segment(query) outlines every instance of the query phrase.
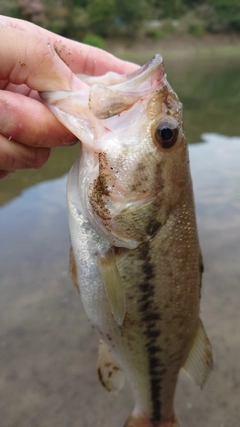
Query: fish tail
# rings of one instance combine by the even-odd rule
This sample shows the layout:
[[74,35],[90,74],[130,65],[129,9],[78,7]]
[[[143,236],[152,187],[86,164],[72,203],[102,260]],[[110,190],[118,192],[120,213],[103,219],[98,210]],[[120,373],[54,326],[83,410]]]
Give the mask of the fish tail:
[[127,420],[125,424],[124,423],[124,427],[180,427],[176,419],[175,418],[171,421],[162,421],[164,422],[151,421],[150,419],[143,416],[137,416],[133,414],[127,419]]

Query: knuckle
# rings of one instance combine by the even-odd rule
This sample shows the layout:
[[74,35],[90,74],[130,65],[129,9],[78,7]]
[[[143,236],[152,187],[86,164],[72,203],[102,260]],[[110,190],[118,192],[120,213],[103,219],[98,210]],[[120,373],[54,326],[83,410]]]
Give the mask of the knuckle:
[[6,153],[5,158],[5,162],[4,160],[5,165],[8,170],[14,170],[15,168],[16,160],[14,155],[10,153]]
[[45,164],[49,157],[50,153],[50,148],[32,147],[25,145],[14,140],[9,141],[9,139],[4,136],[0,134],[0,171],[2,170],[12,172],[16,170],[33,168],[37,169],[41,167]]
[[39,39],[37,41],[35,48],[35,54],[38,59],[38,65],[40,66],[46,63],[47,62],[52,62],[55,55],[56,54],[53,47],[45,38],[39,37]]
[[17,169],[18,169],[18,157],[10,150],[9,152],[4,146],[3,148],[1,147],[2,148],[1,153],[1,157],[0,168],[9,171],[13,171]]
[[50,153],[50,149],[46,148],[33,148],[32,151],[32,155],[29,163],[29,167],[32,168],[38,169],[42,167],[47,161],[49,157]]

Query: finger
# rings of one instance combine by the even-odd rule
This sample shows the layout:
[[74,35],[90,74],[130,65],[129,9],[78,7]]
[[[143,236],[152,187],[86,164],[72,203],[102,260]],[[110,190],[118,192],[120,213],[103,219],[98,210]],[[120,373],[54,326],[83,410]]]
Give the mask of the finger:
[[5,91],[0,91],[0,133],[7,137],[11,137],[14,140],[26,145],[34,147],[56,147],[68,145],[72,145],[76,141],[76,137],[67,130],[55,117],[45,105],[38,101],[20,94],[13,93]]
[[[124,61],[105,51],[95,47],[83,44],[73,41],[71,41],[71,55],[68,56],[66,49],[61,49],[61,56],[63,60],[67,63],[74,73],[81,73],[93,76],[104,75],[109,71],[113,71],[117,73],[122,74],[128,73],[134,71],[140,67],[136,64]],[[58,39],[55,43],[55,47],[63,45],[64,41]],[[65,43],[66,46],[66,40]]]
[[11,172],[3,170],[0,170],[0,179],[2,179],[6,177],[11,174]]
[[130,62],[122,60],[103,50],[74,41],[57,35],[34,24],[24,21],[12,18],[5,17],[1,17],[0,22],[1,23],[26,31],[37,33],[42,36],[47,38],[54,47],[59,55],[63,60],[71,69],[75,73],[82,73],[90,75],[102,75],[109,71],[114,71],[123,74],[136,70],[139,66]]
[[50,149],[46,148],[40,148],[28,147],[13,140],[10,140],[2,135],[0,135],[0,148],[1,152],[0,161],[0,171],[11,172],[21,169],[32,168],[40,168],[48,160],[50,153]]
[[49,91],[60,90],[81,89],[86,86],[76,78],[66,64],[59,57],[47,38],[42,36],[4,26],[0,26],[0,33],[1,46],[0,55],[0,61],[1,65],[0,72],[0,78],[3,80],[8,80],[16,85],[25,84],[30,88],[39,91]]

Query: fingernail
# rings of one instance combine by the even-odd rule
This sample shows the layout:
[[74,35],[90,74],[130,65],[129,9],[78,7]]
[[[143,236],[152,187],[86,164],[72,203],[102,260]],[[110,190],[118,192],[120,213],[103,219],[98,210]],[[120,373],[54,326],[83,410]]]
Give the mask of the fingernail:
[[68,141],[64,139],[61,139],[61,146],[72,146],[79,142],[79,139],[75,139],[75,140]]

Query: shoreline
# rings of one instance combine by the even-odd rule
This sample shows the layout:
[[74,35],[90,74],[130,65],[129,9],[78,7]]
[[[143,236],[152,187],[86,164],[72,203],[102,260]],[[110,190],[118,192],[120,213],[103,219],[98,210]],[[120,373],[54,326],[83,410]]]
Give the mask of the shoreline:
[[115,55],[124,59],[134,61],[136,57],[141,58],[142,54],[145,58],[147,52],[149,57],[153,56],[154,54],[159,53],[165,58],[190,57],[193,55],[226,57],[235,57],[240,59],[240,35],[235,34],[223,35],[212,35],[206,34],[203,38],[199,39],[193,37],[187,34],[175,34],[164,39],[155,41],[145,38],[140,38],[135,40],[129,39],[111,39],[106,40],[106,49]]

